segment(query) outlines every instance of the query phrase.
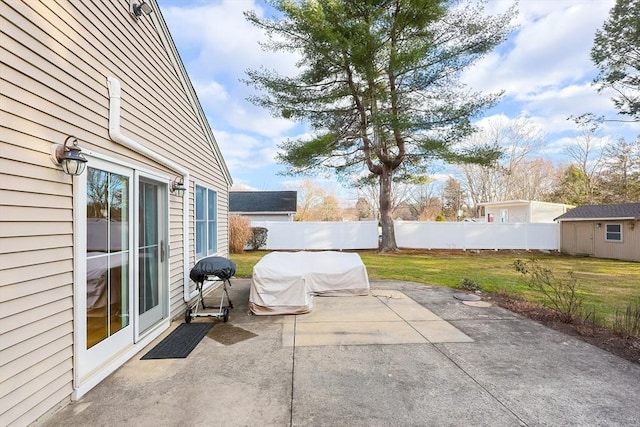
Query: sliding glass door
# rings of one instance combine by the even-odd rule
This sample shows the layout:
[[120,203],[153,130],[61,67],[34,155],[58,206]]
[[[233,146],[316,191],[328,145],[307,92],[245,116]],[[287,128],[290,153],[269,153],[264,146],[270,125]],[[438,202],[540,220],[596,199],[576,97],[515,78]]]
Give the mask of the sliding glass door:
[[139,183],[138,246],[138,298],[139,332],[143,332],[165,317],[165,303],[166,276],[164,267],[167,261],[167,255],[166,206],[166,184],[162,184],[140,179]]

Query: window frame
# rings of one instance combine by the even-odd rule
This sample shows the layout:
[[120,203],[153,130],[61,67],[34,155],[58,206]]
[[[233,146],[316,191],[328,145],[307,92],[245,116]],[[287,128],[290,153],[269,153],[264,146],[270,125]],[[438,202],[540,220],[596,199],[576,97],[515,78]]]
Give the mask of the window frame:
[[[203,258],[217,254],[218,238],[218,192],[211,188],[201,185],[196,184],[194,195],[194,249],[196,261]],[[204,238],[204,242],[200,241]],[[213,209],[213,214],[210,210]]]
[[[605,224],[605,228],[604,232],[605,236],[605,241],[615,243],[622,243],[623,241],[623,227],[622,223],[607,223],[609,224]],[[610,231],[609,228],[611,226],[616,226],[620,229],[617,231]],[[618,235],[620,239],[612,239],[608,237],[611,235]]]

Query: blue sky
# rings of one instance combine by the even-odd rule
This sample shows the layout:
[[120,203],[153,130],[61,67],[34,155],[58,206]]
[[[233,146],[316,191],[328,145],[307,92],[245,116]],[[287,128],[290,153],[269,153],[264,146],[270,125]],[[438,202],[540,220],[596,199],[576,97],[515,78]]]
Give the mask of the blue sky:
[[[292,76],[296,73],[295,58],[287,53],[263,52],[257,42],[264,38],[260,31],[244,20],[243,11],[256,10],[259,15],[269,12],[265,2],[260,0],[157,0],[233,177],[235,187],[258,190],[295,190],[304,178],[277,175],[284,168],[274,161],[278,142],[305,134],[305,125],[274,117],[245,100],[253,91],[241,82],[246,70],[264,66]],[[517,20],[519,27],[505,43],[464,74],[463,80],[475,89],[486,91],[506,90],[506,95],[498,106],[486,112],[478,126],[498,119],[505,123],[524,114],[547,135],[547,142],[540,156],[546,156],[559,163],[567,161],[565,150],[576,135],[574,122],[567,120],[568,116],[591,112],[612,119],[620,119],[606,93],[598,93],[591,84],[596,72],[589,55],[595,32],[602,26],[616,0],[521,0]],[[607,122],[602,131],[602,145],[623,136],[630,140],[640,133],[640,123]],[[344,198],[349,198],[350,193],[332,180],[317,177],[318,184]],[[502,11],[511,5],[511,0],[489,0],[487,11]]]

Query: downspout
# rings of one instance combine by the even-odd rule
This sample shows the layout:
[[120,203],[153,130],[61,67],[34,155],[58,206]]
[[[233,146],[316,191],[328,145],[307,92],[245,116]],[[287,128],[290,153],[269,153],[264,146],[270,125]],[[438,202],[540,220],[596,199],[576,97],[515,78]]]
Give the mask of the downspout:
[[184,301],[188,302],[197,295],[197,291],[190,293],[188,264],[189,238],[189,171],[175,162],[164,157],[126,136],[121,133],[121,88],[119,80],[113,77],[107,77],[107,83],[109,94],[109,124],[108,129],[111,140],[147,157],[154,160],[172,170],[182,175],[186,189],[183,198],[183,277],[184,283],[183,287]]

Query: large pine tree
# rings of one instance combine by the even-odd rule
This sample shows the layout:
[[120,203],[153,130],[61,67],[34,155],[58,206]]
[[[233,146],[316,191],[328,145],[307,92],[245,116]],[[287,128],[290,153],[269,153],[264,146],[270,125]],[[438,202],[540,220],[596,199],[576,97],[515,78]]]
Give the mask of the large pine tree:
[[382,251],[393,251],[397,249],[390,210],[393,175],[422,173],[428,162],[437,159],[453,162],[492,162],[500,153],[493,147],[476,147],[471,151],[456,150],[456,143],[474,131],[469,120],[495,103],[501,94],[483,94],[465,87],[459,80],[461,72],[504,40],[511,29],[510,22],[515,13],[514,7],[501,15],[487,16],[483,2],[464,3],[451,0],[277,0],[271,3],[278,13],[276,18],[262,18],[252,11],[246,14],[249,21],[266,31],[270,38],[265,47],[277,51],[291,51],[300,55],[298,76],[284,76],[266,69],[249,71],[247,81],[262,93],[250,100],[277,115],[304,121],[311,126],[313,133],[310,137],[281,143],[279,160],[286,164],[290,173],[302,173],[324,168],[333,168],[338,174],[357,175],[366,172],[376,177],[380,186],[380,218],[382,230]]
[[608,19],[601,30],[597,31],[591,53],[591,57],[600,72],[595,80],[601,90],[607,88],[615,90],[615,95],[612,99],[621,114],[628,115],[635,121],[640,121],[640,0],[617,0]]

